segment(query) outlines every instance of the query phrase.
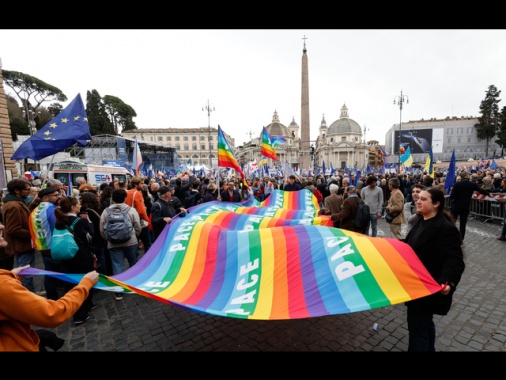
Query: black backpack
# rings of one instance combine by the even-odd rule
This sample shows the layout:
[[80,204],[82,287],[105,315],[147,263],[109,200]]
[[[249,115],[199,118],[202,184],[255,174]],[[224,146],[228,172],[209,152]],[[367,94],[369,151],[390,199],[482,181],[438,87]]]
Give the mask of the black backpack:
[[357,197],[358,205],[357,211],[355,217],[353,221],[353,225],[359,229],[360,231],[364,231],[368,226],[370,221],[370,209],[369,207],[364,201]]

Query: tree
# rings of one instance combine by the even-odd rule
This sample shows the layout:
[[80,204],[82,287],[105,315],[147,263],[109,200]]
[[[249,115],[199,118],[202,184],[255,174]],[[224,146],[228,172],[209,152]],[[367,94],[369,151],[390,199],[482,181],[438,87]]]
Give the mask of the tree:
[[29,130],[27,122],[24,117],[22,108],[19,105],[18,101],[13,97],[9,95],[6,95],[7,107],[9,119],[9,123],[11,128],[11,135],[13,141],[17,141],[17,135],[29,135]]
[[59,103],[54,103],[47,107],[47,109],[53,117],[53,118],[59,114],[63,109],[63,106]]
[[[6,95],[9,118],[9,123],[11,127],[11,134],[13,141],[17,141],[17,135],[29,135],[30,131],[26,120],[24,116],[24,112],[22,107],[20,107],[18,101],[13,97],[9,95]],[[35,115],[36,115],[33,119],[35,123],[37,130],[39,130],[62,111],[62,107],[60,104],[56,103],[47,108],[39,106]]]
[[62,102],[66,101],[67,97],[60,89],[45,82],[35,77],[20,72],[14,71],[2,70],[4,83],[14,91],[21,102],[27,122],[27,124],[39,129],[46,124],[41,122],[37,123],[36,120],[40,115],[38,112],[43,102],[56,100]]
[[506,145],[506,106],[504,107],[503,107],[499,116],[499,121],[498,125],[497,134],[498,139],[495,142],[502,148],[503,152]]
[[478,123],[474,125],[477,131],[477,137],[481,140],[487,140],[486,145],[485,158],[488,158],[489,142],[496,134],[499,120],[499,108],[498,104],[501,99],[498,99],[500,93],[494,85],[489,85],[485,98],[480,105],[480,109],[481,117],[478,117]]
[[120,131],[120,126],[122,130],[129,130],[136,129],[136,126],[132,119],[137,116],[135,110],[130,106],[117,97],[109,95],[105,95],[103,99],[105,106],[107,112],[114,125],[115,130],[117,135]]
[[117,133],[112,122],[110,120],[103,101],[97,90],[87,91],[86,110],[88,118],[88,122],[90,129],[91,136],[95,135],[106,134],[117,135]]
[[59,114],[63,108],[62,107],[62,106],[58,104],[60,107],[49,106],[52,108],[46,108],[42,106],[41,106],[37,109],[35,121],[36,121],[36,126],[37,130],[39,130]]

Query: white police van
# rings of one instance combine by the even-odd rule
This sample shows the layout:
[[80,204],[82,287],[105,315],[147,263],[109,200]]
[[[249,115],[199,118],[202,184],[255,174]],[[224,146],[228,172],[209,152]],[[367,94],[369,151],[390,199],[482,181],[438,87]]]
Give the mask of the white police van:
[[53,165],[53,169],[48,172],[49,177],[60,180],[67,187],[70,182],[73,187],[77,187],[77,183],[76,179],[79,177],[84,177],[89,184],[93,185],[97,188],[103,183],[110,183],[116,178],[127,181],[131,179],[132,175],[126,168],[109,165],[86,164],[78,161],[72,161],[62,161]]

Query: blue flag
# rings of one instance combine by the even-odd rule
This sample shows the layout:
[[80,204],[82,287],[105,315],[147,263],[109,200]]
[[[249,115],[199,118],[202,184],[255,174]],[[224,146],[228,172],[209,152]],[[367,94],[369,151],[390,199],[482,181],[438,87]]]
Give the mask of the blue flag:
[[18,160],[30,158],[36,161],[65,150],[75,144],[82,147],[88,145],[92,138],[90,132],[86,112],[80,94],[78,94],[70,104],[36,133],[20,145],[11,158],[13,160]]
[[451,189],[455,183],[455,179],[456,163],[455,150],[453,150],[452,155],[449,166],[444,185],[445,190],[447,194],[450,194]]
[[357,170],[355,178],[355,183],[353,183],[351,184],[358,188],[358,184],[361,177],[361,171],[359,170]]
[[326,168],[325,161],[323,161],[322,166],[323,174],[325,177],[326,173]]
[[73,195],[73,188],[72,177],[72,173],[68,173],[68,178],[67,185],[68,183],[67,188],[66,195],[70,197]]

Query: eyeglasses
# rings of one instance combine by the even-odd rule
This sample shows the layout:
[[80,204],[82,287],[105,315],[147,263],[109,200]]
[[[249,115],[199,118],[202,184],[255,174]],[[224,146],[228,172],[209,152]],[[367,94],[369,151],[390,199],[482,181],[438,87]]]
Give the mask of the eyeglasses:
[[50,196],[52,196],[59,197],[63,195],[60,193],[56,193],[58,194],[50,194]]

